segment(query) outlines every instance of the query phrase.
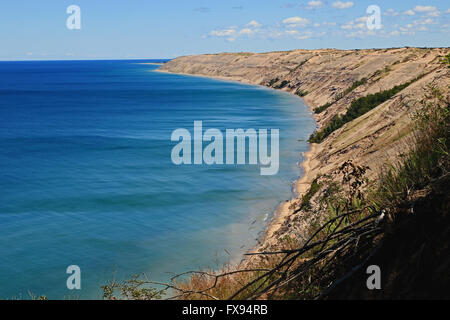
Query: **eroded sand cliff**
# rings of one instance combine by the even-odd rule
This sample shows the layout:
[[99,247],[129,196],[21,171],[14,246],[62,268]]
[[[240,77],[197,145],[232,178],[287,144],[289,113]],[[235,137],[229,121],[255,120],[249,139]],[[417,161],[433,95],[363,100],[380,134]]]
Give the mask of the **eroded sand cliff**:
[[331,105],[322,112],[314,115],[319,127],[326,126],[335,115],[344,114],[354,100],[364,96],[386,90],[420,77],[419,79],[387,101],[335,131],[319,144],[313,144],[304,164],[305,176],[297,182],[298,197],[286,202],[270,224],[261,248],[275,244],[282,236],[289,235],[302,238],[302,231],[308,223],[307,219],[299,219],[292,213],[302,195],[308,190],[311,183],[319,174],[332,174],[341,164],[350,159],[359,165],[370,166],[369,176],[375,180],[382,165],[393,159],[408,147],[408,136],[411,132],[411,116],[415,108],[423,98],[429,86],[435,86],[448,96],[450,81],[450,70],[441,60],[450,50],[446,48],[427,49],[415,48],[399,48],[394,49],[352,50],[348,51],[328,49],[320,50],[297,50],[285,52],[253,53],[227,53],[180,57],[163,65],[159,71],[213,77],[272,87],[302,96],[307,104],[312,110],[327,103]]

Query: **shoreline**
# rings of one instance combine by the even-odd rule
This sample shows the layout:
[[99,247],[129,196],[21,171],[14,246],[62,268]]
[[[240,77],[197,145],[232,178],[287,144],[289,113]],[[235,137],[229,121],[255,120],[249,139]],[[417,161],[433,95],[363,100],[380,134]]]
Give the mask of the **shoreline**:
[[285,201],[280,204],[273,214],[271,220],[266,227],[262,241],[253,249],[257,251],[264,247],[276,244],[275,234],[288,218],[293,214],[293,210],[290,208],[296,200],[300,199],[303,195],[307,193],[312,182],[311,174],[313,171],[311,165],[312,160],[318,152],[318,145],[309,143],[309,151],[304,154],[304,158],[302,165],[304,171],[302,176],[299,177],[295,182],[294,190],[291,199]]
[[[268,87],[263,85],[251,83],[250,81],[245,81],[237,77],[233,78],[220,76],[211,76],[195,74],[183,73],[170,72],[168,71],[156,69],[157,70],[151,70],[151,72],[155,72],[169,74],[188,76],[193,77],[197,77],[215,80],[219,80],[229,82],[235,83],[244,84],[261,87],[266,89],[279,90],[277,89],[270,88]],[[141,64],[146,64],[150,65],[150,63],[143,63]],[[288,93],[290,92],[285,92]]]
[[[313,159],[319,151],[319,145],[309,143],[309,150],[303,154],[304,159],[301,164],[304,173],[298,177],[294,182],[294,186],[289,200],[281,201],[274,210],[270,218],[262,231],[262,235],[255,245],[250,247],[250,249],[245,253],[257,252],[268,246],[276,244],[276,239],[275,234],[288,218],[292,215],[293,211],[290,207],[293,203],[304,195],[309,189],[311,183],[314,178],[311,177],[313,172],[311,163]],[[281,90],[268,87],[260,84],[256,84],[237,78],[233,78],[218,76],[212,76],[172,72],[156,69],[151,72],[155,72],[205,78],[250,85],[262,87],[271,90],[282,91],[290,94],[302,100],[307,108],[311,111],[311,116],[317,124],[317,120],[312,110],[312,107],[306,103],[305,99],[291,92]],[[239,261],[243,262],[248,261],[244,254]]]

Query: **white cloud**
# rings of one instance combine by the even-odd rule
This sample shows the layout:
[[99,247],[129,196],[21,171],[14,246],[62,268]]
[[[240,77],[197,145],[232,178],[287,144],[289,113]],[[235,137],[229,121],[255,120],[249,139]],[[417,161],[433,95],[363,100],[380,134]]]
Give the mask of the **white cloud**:
[[440,14],[440,11],[432,11],[434,12],[429,12],[427,15],[427,16],[436,17],[440,16],[441,12]]
[[253,20],[243,26],[234,26],[222,29],[212,30],[214,31],[209,32],[209,36],[214,37],[220,37],[225,38],[229,41],[234,41],[238,38],[244,36],[251,36],[255,34],[260,33],[262,25],[258,21]]
[[286,29],[285,34],[290,35],[297,35],[299,32],[296,30],[287,30]]
[[309,30],[303,31],[298,30],[294,29],[281,30],[277,29],[270,29],[272,30],[268,30],[268,32],[264,35],[270,38],[277,38],[288,37],[292,39],[299,40],[304,40],[309,39],[315,37],[322,37],[327,34],[325,33],[327,32],[314,32]]
[[309,1],[306,7],[306,9],[314,9],[321,8],[323,6],[323,2],[321,1]]
[[222,38],[227,41],[232,42],[241,39],[251,37],[258,37],[262,39],[288,37],[299,40],[307,39],[317,34],[309,31],[296,30],[294,27],[305,26],[312,23],[311,21],[305,18],[297,17],[293,17],[283,20],[283,23],[278,23],[272,26],[264,26],[256,21],[254,19],[245,25],[237,26],[233,26],[225,28],[213,30],[203,37],[204,38],[213,37]]
[[347,23],[341,26],[341,29],[346,30],[357,29],[362,30],[366,28],[366,22],[368,18],[366,17],[360,17]]
[[419,5],[414,8],[414,11],[419,12],[428,12],[437,11],[436,7],[432,6],[423,6]]
[[397,28],[401,31],[402,34],[414,34],[418,31],[428,31],[428,28],[424,25],[418,24],[414,23],[416,24],[407,24],[406,26]]
[[332,7],[339,9],[344,9],[352,7],[354,4],[353,2],[349,1],[347,2],[337,1],[332,4]]
[[210,32],[211,37],[212,36],[225,37],[231,36],[235,34],[236,34],[236,27],[231,27],[226,29],[220,30],[214,30]]
[[284,24],[288,27],[301,27],[305,26],[310,23],[310,20],[303,18],[296,16],[298,17],[294,17],[288,18],[283,20],[283,24]]
[[354,21],[359,22],[366,22],[368,18],[367,16],[363,16],[363,17],[358,18]]
[[415,35],[415,31],[413,29],[414,25],[412,24],[407,24],[406,26],[402,27],[400,26],[398,29],[402,32],[399,32],[403,35]]
[[445,11],[446,14],[450,14],[450,8]]
[[352,38],[363,38],[368,35],[372,35],[368,32],[365,32],[361,30],[353,32],[352,32],[346,35],[347,37]]
[[389,34],[392,36],[397,36],[401,33],[397,30],[394,31]]
[[342,25],[341,28],[345,30],[348,30],[353,28],[353,25],[349,24],[345,24],[347,25]]
[[436,17],[440,15],[441,14],[439,10],[436,7],[432,6],[423,6],[417,5],[413,10],[418,13],[426,13],[428,17],[429,16]]
[[403,15],[407,15],[411,16],[415,15],[415,11],[411,10],[406,10],[408,11],[403,12]]
[[389,16],[398,16],[399,13],[395,11],[395,10],[391,8],[391,9],[386,10],[386,13],[385,11],[384,15]]
[[436,22],[433,19],[429,18],[428,19],[422,20],[418,20],[414,21],[414,24],[419,25],[426,25],[433,24]]
[[417,5],[412,9],[405,11],[401,14],[404,14],[402,15],[413,16],[417,14],[425,14],[426,16],[433,17],[437,17],[441,15],[441,12],[434,6],[425,6]]
[[304,40],[308,39],[312,37],[312,33],[309,31],[307,31],[300,34],[300,35],[295,38],[299,40]]
[[255,32],[251,29],[249,28],[245,28],[239,31],[239,35],[251,35]]
[[256,28],[258,28],[262,26],[261,24],[254,20],[250,21],[246,26]]

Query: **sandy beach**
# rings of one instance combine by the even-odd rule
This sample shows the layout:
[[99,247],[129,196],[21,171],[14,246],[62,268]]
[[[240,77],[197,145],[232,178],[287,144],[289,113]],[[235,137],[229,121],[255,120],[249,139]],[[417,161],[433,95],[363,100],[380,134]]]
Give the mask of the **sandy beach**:
[[292,205],[308,191],[312,182],[316,176],[316,172],[312,170],[311,164],[312,160],[316,155],[319,150],[319,146],[315,144],[310,144],[310,150],[304,154],[304,161],[302,162],[303,172],[302,176],[295,182],[295,192],[292,199],[282,203],[275,212],[270,222],[267,227],[264,238],[256,250],[272,245],[276,244],[278,239],[275,234],[293,213]]

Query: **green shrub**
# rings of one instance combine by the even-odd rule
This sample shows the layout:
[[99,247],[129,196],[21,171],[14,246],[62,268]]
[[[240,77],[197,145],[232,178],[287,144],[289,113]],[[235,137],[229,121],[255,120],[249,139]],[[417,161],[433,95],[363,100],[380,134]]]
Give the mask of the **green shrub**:
[[280,78],[274,78],[270,80],[268,84],[269,87],[271,87],[280,80],[278,79]]
[[318,114],[324,111],[333,104],[334,104],[335,100],[334,102],[329,102],[325,104],[314,109],[314,111],[317,115]]
[[362,97],[353,101],[345,115],[337,115],[333,117],[329,124],[322,129],[312,134],[309,139],[309,142],[314,143],[320,143],[333,132],[337,130],[349,122],[368,112],[391,98],[398,93],[422,77],[420,76],[405,83],[384,91]]
[[281,89],[287,86],[290,82],[291,81],[284,80],[278,85],[273,87],[276,89]]
[[320,177],[318,176],[319,177],[315,178],[311,184],[310,188],[307,193],[303,195],[301,202],[300,209],[307,210],[309,210],[311,207],[310,201],[313,196],[319,191],[321,186],[318,182],[318,181]]
[[341,99],[358,87],[366,83],[367,83],[367,77],[366,79],[365,77],[361,79],[354,82],[353,82],[352,86],[348,88],[341,93],[336,96],[333,102],[329,102],[321,106],[314,109],[314,113],[318,114],[324,111],[333,104]]
[[445,64],[450,68],[450,53],[448,54],[442,58],[441,62]]
[[298,89],[296,93],[298,96],[303,97],[307,95],[309,93],[306,91],[301,90],[303,89]]

